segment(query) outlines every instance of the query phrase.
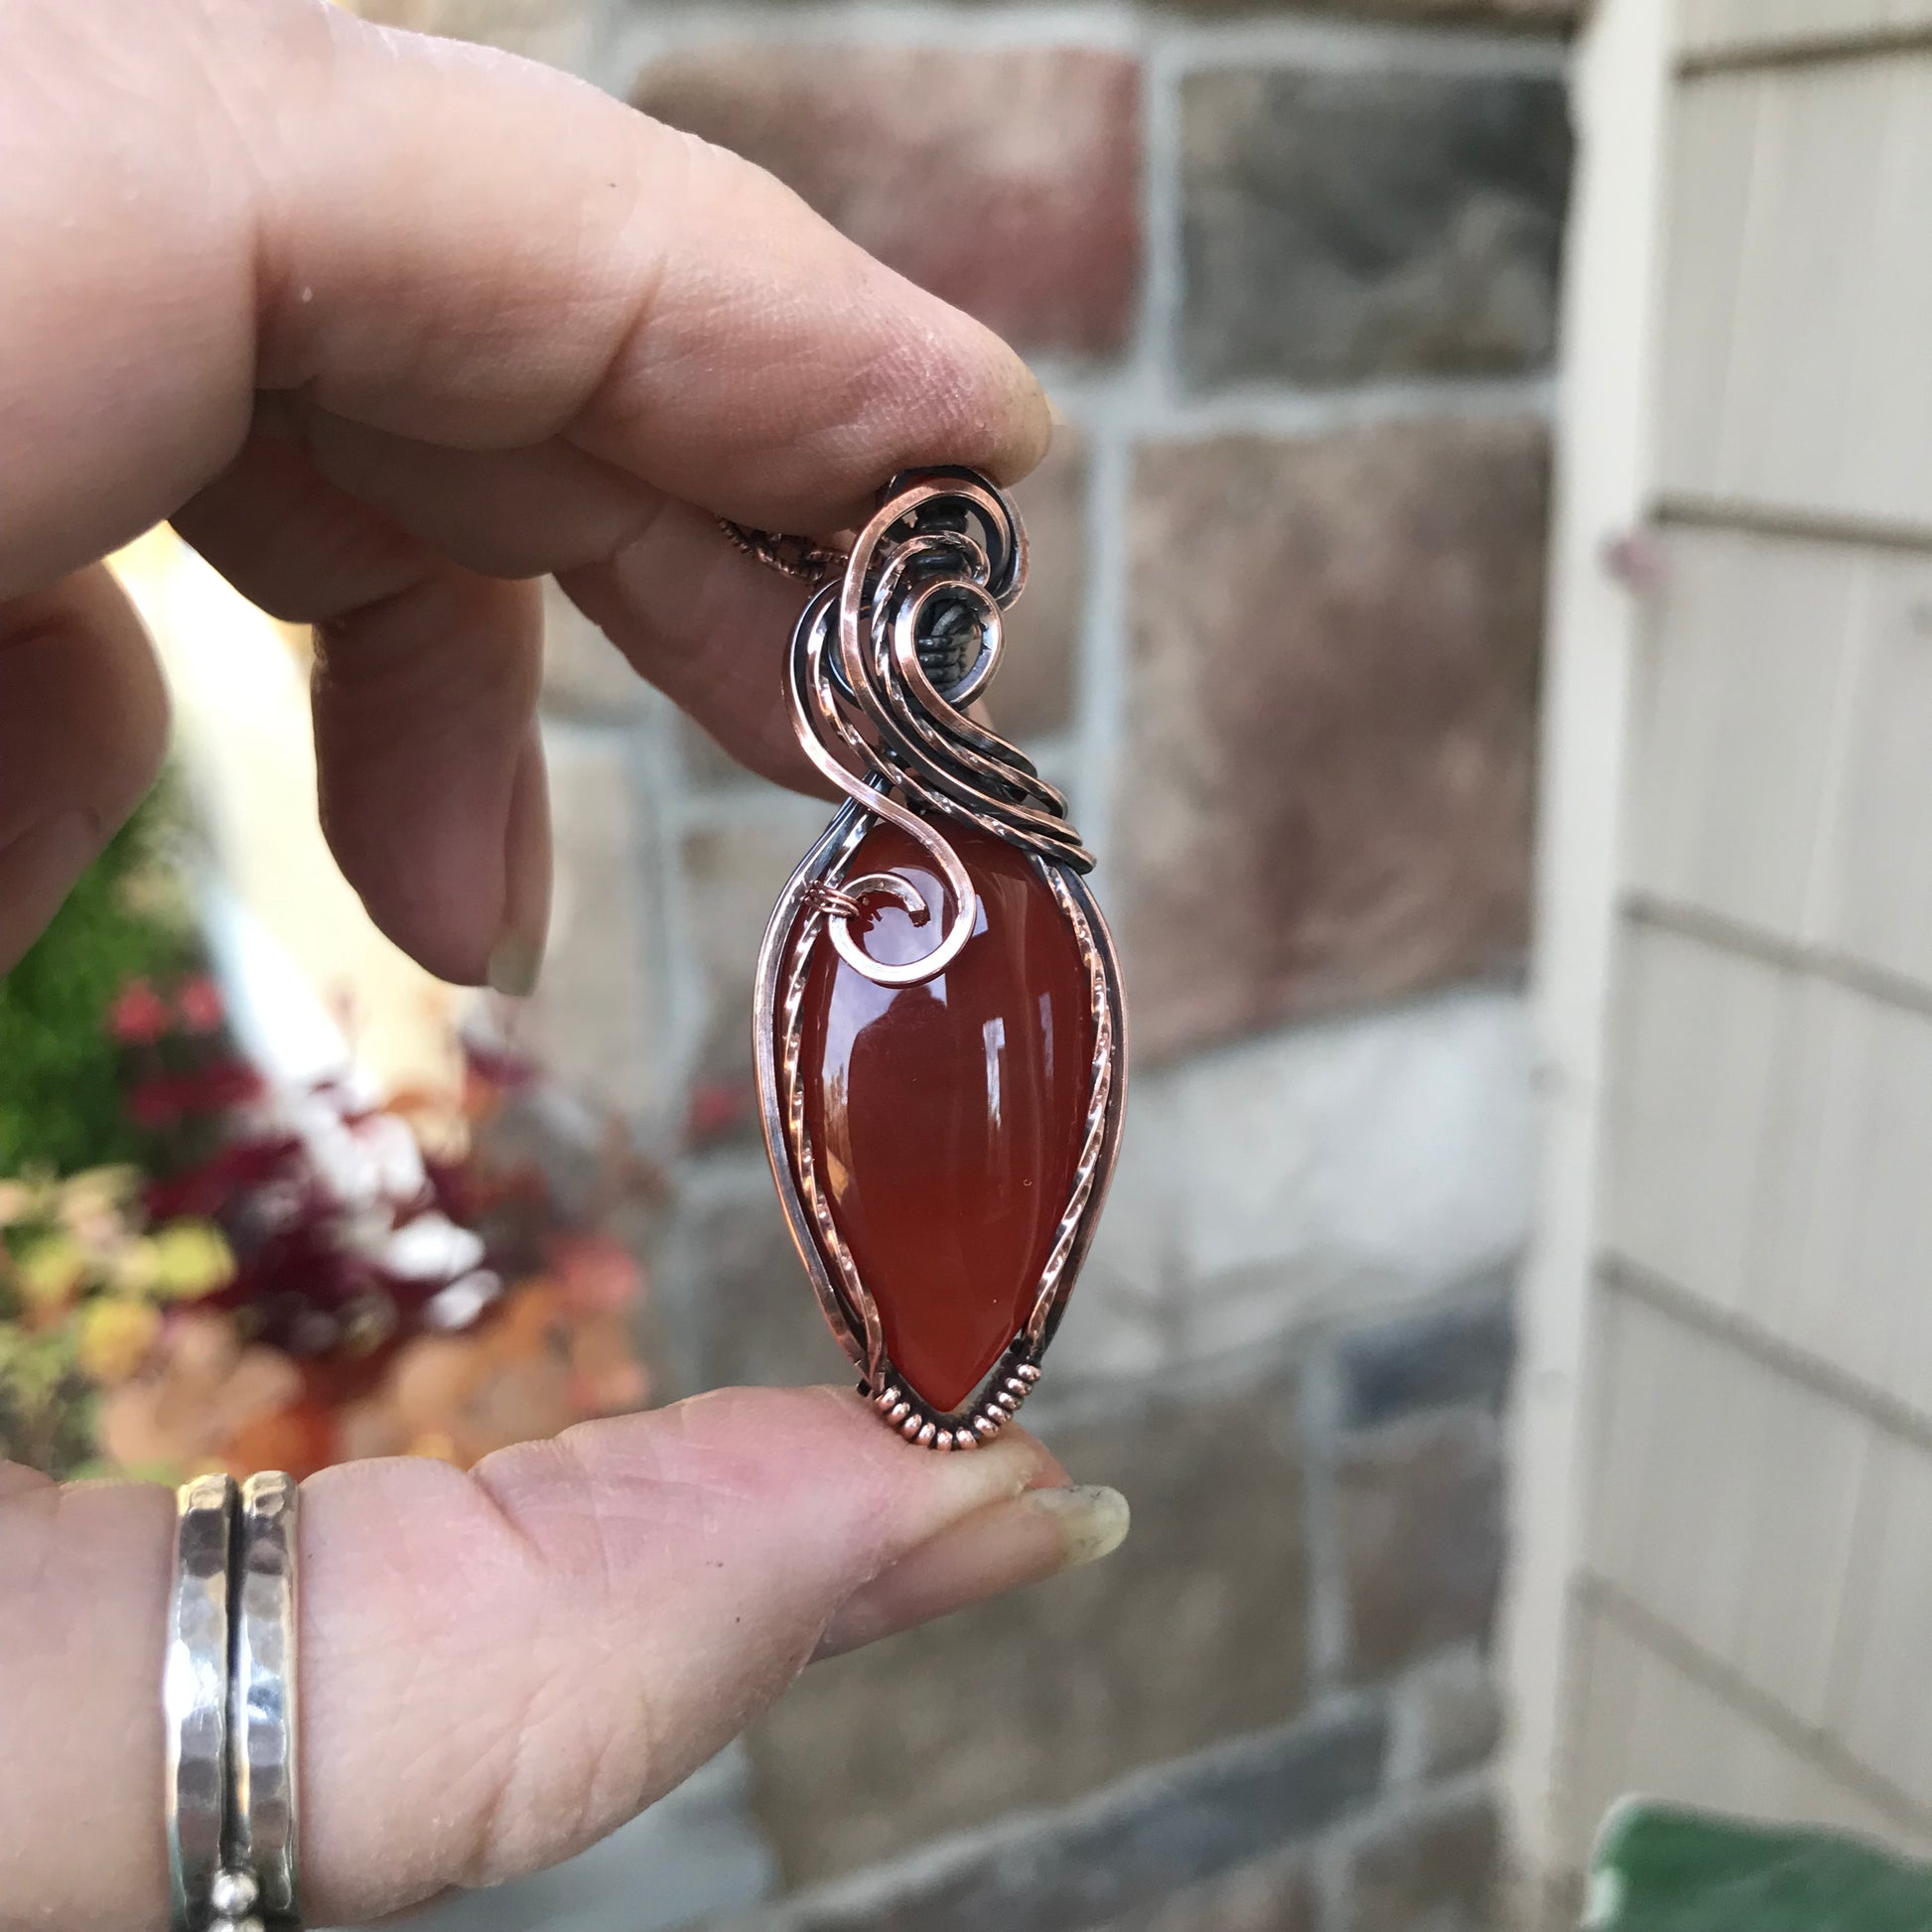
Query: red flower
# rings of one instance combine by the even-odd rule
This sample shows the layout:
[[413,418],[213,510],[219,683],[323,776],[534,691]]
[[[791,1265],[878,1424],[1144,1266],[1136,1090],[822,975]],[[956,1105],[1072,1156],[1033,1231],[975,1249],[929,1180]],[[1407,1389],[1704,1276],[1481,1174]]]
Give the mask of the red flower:
[[216,1112],[258,1100],[265,1089],[261,1074],[241,1060],[217,1061],[182,1079],[184,1105],[192,1111]]
[[601,1233],[556,1235],[550,1243],[552,1262],[569,1308],[581,1314],[619,1314],[634,1300],[641,1282],[638,1267],[630,1253],[614,1239]]
[[137,1083],[128,1093],[127,1112],[134,1123],[148,1129],[162,1128],[186,1116],[216,1114],[259,1098],[264,1085],[258,1072],[241,1061],[225,1061],[180,1073],[157,1075]]
[[113,1037],[125,1044],[151,1044],[163,1037],[170,1028],[171,1016],[166,1004],[145,979],[136,979],[127,984],[111,1005],[108,1015],[108,1027]]
[[302,1150],[300,1142],[290,1135],[244,1141],[226,1146],[202,1165],[147,1183],[143,1196],[150,1218],[164,1220],[185,1216],[210,1217],[228,1208],[235,1199],[259,1190],[297,1170]]
[[177,995],[176,1012],[183,1027],[191,1034],[204,1035],[217,1031],[223,1019],[224,1005],[219,990],[208,976],[196,976],[182,986]]
[[164,1076],[142,1081],[130,1090],[127,1097],[127,1114],[135,1125],[152,1130],[170,1125],[181,1116],[182,1104],[178,1081]]

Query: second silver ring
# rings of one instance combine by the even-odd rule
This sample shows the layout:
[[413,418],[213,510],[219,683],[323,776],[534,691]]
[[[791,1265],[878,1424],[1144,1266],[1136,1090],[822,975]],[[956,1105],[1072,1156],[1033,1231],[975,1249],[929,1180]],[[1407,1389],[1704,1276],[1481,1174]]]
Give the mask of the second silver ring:
[[226,1860],[231,1867],[250,1872],[259,1891],[255,1909],[268,1927],[287,1932],[300,1924],[298,1840],[297,1618],[299,1484],[283,1471],[254,1474],[242,1483],[232,1555],[231,1634],[232,1660],[229,1689],[230,1810]]

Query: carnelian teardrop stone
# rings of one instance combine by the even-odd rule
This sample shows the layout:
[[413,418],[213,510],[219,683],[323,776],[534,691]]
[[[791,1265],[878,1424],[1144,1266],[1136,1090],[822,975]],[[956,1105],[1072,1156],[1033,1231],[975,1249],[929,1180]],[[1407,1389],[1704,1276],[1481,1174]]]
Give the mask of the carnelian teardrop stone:
[[[897,1370],[935,1411],[953,1412],[973,1393],[1026,1321],[1072,1185],[1084,1134],[1095,1042],[1088,984],[1073,929],[1028,857],[990,836],[948,820],[939,827],[968,870],[980,900],[974,934],[946,973],[909,988],[879,987],[842,961],[821,931],[806,984],[801,1019],[806,1135],[833,1217],[879,1310],[889,1352]],[[854,937],[881,964],[901,964],[933,948],[952,909],[924,923],[881,897],[853,924]],[[944,886],[927,853],[898,829],[881,824],[865,837],[844,876],[896,872],[939,907]]]

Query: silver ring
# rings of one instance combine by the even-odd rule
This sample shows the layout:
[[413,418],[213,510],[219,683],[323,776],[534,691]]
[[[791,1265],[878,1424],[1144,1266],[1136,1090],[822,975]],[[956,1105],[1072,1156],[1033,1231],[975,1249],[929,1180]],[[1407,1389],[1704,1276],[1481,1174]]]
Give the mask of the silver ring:
[[170,1861],[170,1916],[173,1932],[203,1932],[221,1865],[228,1786],[229,1659],[229,1562],[233,1536],[235,1485],[229,1476],[203,1476],[178,1490],[178,1532],[163,1688],[167,1757],[166,1814]]
[[[300,1924],[297,1819],[298,1751],[297,1716],[299,1484],[285,1472],[254,1474],[242,1484],[234,1549],[232,1667],[228,1723],[232,1745],[232,1793],[227,1863],[253,1881],[256,1895],[233,1910],[219,1898],[214,1901],[236,1932],[246,1927],[250,1907],[267,1926],[286,1932]],[[209,1932],[230,1932],[217,1918]]]
[[297,1590],[299,1487],[283,1472],[251,1476],[239,1490],[226,1474],[202,1477],[178,1490],[178,1532],[163,1688],[167,1751],[166,1822],[170,1849],[170,1932],[296,1932],[300,1925],[297,1824]]

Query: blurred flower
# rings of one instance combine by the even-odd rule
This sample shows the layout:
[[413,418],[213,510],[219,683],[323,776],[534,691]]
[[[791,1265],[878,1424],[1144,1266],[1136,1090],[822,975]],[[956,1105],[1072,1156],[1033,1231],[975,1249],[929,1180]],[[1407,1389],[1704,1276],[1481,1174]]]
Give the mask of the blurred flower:
[[192,1034],[207,1035],[217,1031],[224,1019],[224,1003],[213,981],[204,975],[191,979],[179,990],[176,1000],[176,1013],[184,1029]]
[[636,1357],[625,1324],[610,1315],[578,1323],[569,1335],[570,1389],[573,1404],[582,1416],[597,1417],[621,1413],[640,1406],[648,1392],[648,1375]]
[[99,1253],[128,1239],[128,1216],[139,1182],[138,1173],[132,1167],[120,1166],[86,1170],[55,1184],[50,1204],[53,1217],[84,1246]]
[[107,1390],[101,1402],[99,1435],[104,1453],[124,1466],[169,1468],[188,1473],[228,1466],[223,1455],[238,1433],[295,1406],[304,1395],[300,1373],[287,1357],[265,1347],[243,1345],[230,1319],[198,1311],[171,1317],[136,1375]]
[[151,1044],[162,1038],[170,1029],[172,1017],[166,1004],[146,979],[136,979],[127,984],[113,1002],[108,1012],[108,1028],[114,1038],[125,1044]]
[[160,1270],[155,1241],[148,1237],[135,1237],[124,1241],[105,1261],[105,1272],[108,1286],[112,1292],[125,1296],[150,1296],[156,1291]]
[[262,1411],[236,1426],[221,1449],[221,1461],[230,1473],[240,1477],[265,1469],[285,1470],[301,1479],[327,1466],[340,1455],[340,1432],[336,1418],[324,1401],[306,1395],[285,1406]]
[[16,1261],[15,1277],[24,1300],[33,1308],[46,1311],[60,1308],[71,1300],[86,1278],[87,1266],[85,1252],[70,1235],[64,1232],[41,1236]]
[[109,1386],[126,1380],[141,1365],[161,1330],[159,1311],[145,1301],[98,1297],[86,1303],[78,1315],[76,1356],[80,1368],[98,1382]]
[[439,1290],[424,1306],[423,1318],[426,1326],[434,1330],[458,1330],[470,1327],[501,1292],[502,1285],[499,1277],[491,1271],[479,1269]]
[[166,1128],[178,1120],[184,1112],[176,1082],[165,1076],[137,1083],[127,1097],[128,1117],[138,1126],[152,1131]]
[[234,1258],[220,1230],[209,1221],[184,1220],[168,1224],[150,1242],[154,1261],[156,1293],[169,1300],[195,1300],[226,1285],[236,1273]]
[[629,1307],[636,1297],[640,1280],[638,1265],[629,1251],[612,1237],[600,1234],[566,1234],[551,1243],[552,1268],[572,1309],[585,1315],[618,1313]]
[[209,1160],[187,1171],[147,1182],[144,1202],[151,1217],[215,1214],[234,1200],[266,1187],[287,1172],[300,1155],[300,1143],[293,1135],[277,1134],[236,1142],[218,1151]]
[[493,1449],[645,1401],[650,1387],[629,1327],[643,1279],[630,1251],[600,1229],[618,1209],[659,1196],[663,1181],[616,1121],[587,1171],[560,1179],[528,1134],[536,1068],[507,1045],[466,1042],[462,1098],[415,1093],[382,1106],[350,1078],[274,1095],[233,1051],[216,987],[201,978],[165,994],[137,980],[115,1002],[108,1022],[117,1040],[143,1048],[124,1096],[132,1120],[150,1131],[157,1175],[103,1167],[58,1180],[29,1173],[0,1183],[0,1294],[17,1318],[0,1317],[0,1448],[58,1470],[107,1463],[178,1480],[206,1469],[309,1471],[345,1457],[407,1451],[469,1465]]
[[57,1395],[73,1368],[71,1339],[63,1327],[43,1332],[29,1332],[18,1329],[0,1329],[0,1379],[11,1399],[31,1415],[45,1408]]
[[136,1083],[127,1094],[128,1116],[138,1125],[151,1130],[166,1128],[186,1118],[213,1115],[260,1098],[264,1082],[253,1069],[238,1061],[220,1061],[182,1073],[157,1074]]

